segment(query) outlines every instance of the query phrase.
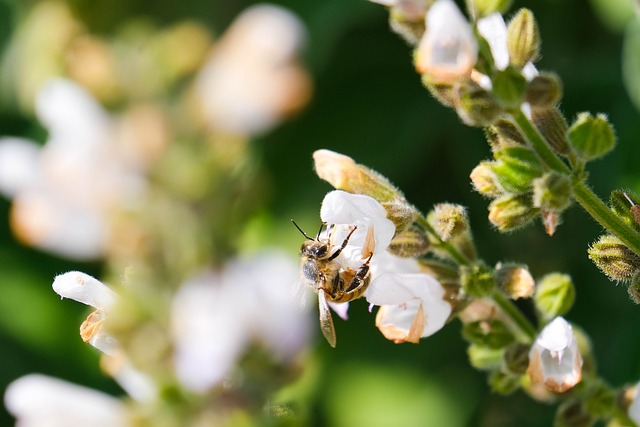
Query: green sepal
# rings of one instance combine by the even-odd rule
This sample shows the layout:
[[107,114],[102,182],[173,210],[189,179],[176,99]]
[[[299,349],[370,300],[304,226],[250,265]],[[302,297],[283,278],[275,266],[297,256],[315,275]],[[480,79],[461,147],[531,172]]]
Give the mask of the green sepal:
[[498,182],[505,191],[514,194],[526,193],[530,190],[533,180],[542,175],[542,167],[536,155],[531,149],[521,146],[505,147],[495,154],[497,161],[492,166]]
[[491,90],[502,107],[508,110],[519,109],[524,99],[525,92],[527,87],[527,82],[521,72],[515,68],[511,67],[507,67],[505,70],[499,71],[495,74],[492,80],[493,90]]
[[535,305],[538,311],[545,320],[550,320],[558,316],[562,316],[569,311],[575,299],[575,289],[571,277],[565,274],[557,273],[550,273],[545,276],[538,282],[534,296]]
[[613,128],[604,114],[599,114],[595,117],[589,113],[580,113],[568,131],[568,137],[577,154],[585,161],[590,161],[602,157],[612,150],[616,144],[616,140]]

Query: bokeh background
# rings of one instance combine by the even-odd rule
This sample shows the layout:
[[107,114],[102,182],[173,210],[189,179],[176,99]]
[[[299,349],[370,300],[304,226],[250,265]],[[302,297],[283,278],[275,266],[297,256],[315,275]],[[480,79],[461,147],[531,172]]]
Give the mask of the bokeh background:
[[[577,302],[568,316],[591,336],[601,375],[614,385],[640,380],[640,308],[630,302],[624,288],[609,282],[587,258],[586,249],[601,231],[578,206],[570,209],[554,238],[546,236],[540,224],[505,236],[492,229],[486,217],[487,201],[472,191],[468,176],[475,164],[491,155],[480,130],[462,126],[453,112],[442,107],[423,89],[412,67],[410,47],[388,30],[386,9],[364,0],[284,0],[275,2],[296,12],[308,28],[308,37],[303,59],[314,80],[314,98],[304,111],[254,142],[262,160],[268,192],[264,207],[252,220],[261,232],[247,238],[246,245],[278,245],[296,257],[301,238],[288,219],[295,218],[304,229],[316,229],[320,203],[329,186],[317,178],[312,169],[311,152],[322,147],[342,152],[384,174],[403,190],[410,201],[426,212],[434,203],[447,201],[467,205],[480,253],[488,262],[515,261],[528,264],[535,278],[555,270],[571,274],[577,287]],[[419,345],[396,345],[384,339],[374,326],[365,301],[352,304],[349,322],[337,320],[338,348],[332,349],[319,337],[305,374],[310,378],[306,390],[310,403],[310,426],[550,426],[555,407],[534,402],[520,391],[506,398],[490,393],[484,374],[469,367],[457,320]],[[620,144],[616,151],[591,166],[590,183],[604,199],[614,188],[628,188],[640,193],[640,113],[631,100],[633,72],[629,65],[623,76],[623,51],[634,46],[624,39],[631,25],[622,0],[533,0],[514,2],[514,9],[525,6],[533,10],[541,30],[543,45],[539,69],[556,71],[563,79],[565,95],[560,108],[570,120],[580,111],[605,112],[616,129]],[[74,269],[100,276],[101,264],[70,261],[20,245],[12,236],[8,226],[8,200],[0,199],[0,391],[13,379],[30,372],[42,372],[119,395],[119,388],[97,369],[98,351],[82,343],[76,330],[88,311],[81,305],[60,301],[50,288],[54,275]],[[196,0],[153,2],[138,0],[68,0],[73,12],[95,33],[108,36],[135,16],[161,26],[186,19],[197,20],[219,35],[242,9],[256,2],[236,0]],[[44,142],[46,133],[29,112],[19,108],[0,91],[0,134],[31,137]],[[0,50],[5,50],[23,18],[37,1],[0,0]],[[12,425],[12,418],[0,408],[0,425]],[[9,73],[6,55],[0,72]]]

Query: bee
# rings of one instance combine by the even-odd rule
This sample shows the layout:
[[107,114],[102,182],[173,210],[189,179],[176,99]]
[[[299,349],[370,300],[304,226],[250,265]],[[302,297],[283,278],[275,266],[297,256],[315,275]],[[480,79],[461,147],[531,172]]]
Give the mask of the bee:
[[341,267],[336,259],[347,245],[357,226],[353,226],[339,247],[334,249],[330,239],[320,239],[320,235],[325,224],[323,223],[315,238],[308,236],[292,219],[293,223],[307,240],[301,244],[301,260],[300,265],[302,282],[317,291],[318,295],[320,324],[323,335],[332,347],[336,347],[336,334],[328,302],[341,303],[351,301],[363,296],[370,282],[369,266],[373,253],[373,228],[368,229],[362,253],[365,261],[357,270]]

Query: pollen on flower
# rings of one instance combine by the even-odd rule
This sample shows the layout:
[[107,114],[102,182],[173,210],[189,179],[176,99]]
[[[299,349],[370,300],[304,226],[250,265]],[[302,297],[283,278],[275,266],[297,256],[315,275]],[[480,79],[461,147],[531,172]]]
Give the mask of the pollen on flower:
[[103,314],[98,311],[93,311],[87,318],[80,326],[80,335],[82,339],[85,343],[88,343],[94,339],[101,331],[105,320]]

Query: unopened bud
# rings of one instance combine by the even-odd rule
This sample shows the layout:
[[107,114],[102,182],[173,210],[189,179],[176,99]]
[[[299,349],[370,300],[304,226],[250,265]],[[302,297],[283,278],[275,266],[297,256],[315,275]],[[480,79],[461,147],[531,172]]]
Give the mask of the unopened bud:
[[605,383],[601,380],[593,379],[589,384],[584,401],[585,406],[589,413],[595,416],[604,418],[611,414],[616,409],[616,398],[612,389]]
[[523,67],[529,62],[534,62],[537,58],[539,54],[540,44],[540,37],[538,27],[532,12],[528,9],[522,8],[517,13],[515,17],[509,22],[507,30],[507,45],[511,64],[519,68]]
[[570,276],[565,274],[555,273],[550,273],[543,277],[538,283],[534,297],[534,301],[537,309],[544,319],[549,320],[562,315],[569,311],[575,299],[575,289]]
[[581,401],[577,400],[569,400],[560,405],[557,410],[554,421],[554,426],[559,427],[591,427],[595,421],[590,413],[586,409]]
[[630,226],[640,231],[640,197],[634,193],[630,191],[615,190],[611,193],[610,200],[610,206],[612,210]]
[[542,175],[542,167],[535,153],[529,148],[522,146],[504,148],[494,154],[498,161],[493,164],[493,170],[501,187],[508,192],[517,194],[528,192],[534,179]]
[[492,92],[502,107],[508,110],[515,110],[519,109],[524,98],[524,94],[527,87],[527,81],[519,71],[512,67],[507,67],[507,68],[496,73],[492,80],[493,89]]
[[456,84],[449,82],[442,82],[434,81],[428,74],[424,74],[421,79],[422,83],[437,100],[445,107],[453,107],[459,103],[459,89]]
[[492,391],[501,395],[505,396],[510,394],[517,390],[520,386],[520,377],[509,373],[506,373],[500,370],[494,370],[489,376],[488,380]]
[[566,155],[571,151],[567,137],[567,132],[568,126],[564,117],[557,108],[536,108],[532,110],[532,121],[557,154]]
[[488,267],[481,263],[476,263],[470,266],[460,266],[460,281],[462,288],[466,294],[473,298],[480,298],[486,296],[491,293],[495,286],[495,282],[492,271]]
[[487,161],[483,161],[471,171],[470,178],[475,190],[484,196],[491,197],[496,197],[504,194],[504,189],[498,184],[496,175],[492,168],[493,162]]
[[478,86],[470,85],[460,91],[459,102],[457,106],[457,111],[458,115],[463,122],[468,125],[481,127],[490,125],[501,113],[502,109],[492,94],[483,89]]
[[630,299],[636,304],[640,305],[640,272],[636,272],[633,277],[630,284],[627,289]]
[[525,94],[525,99],[532,107],[539,108],[548,108],[553,107],[558,104],[562,96],[562,85],[561,81],[557,75],[553,73],[540,73],[529,82]]
[[571,180],[569,176],[555,172],[550,172],[534,180],[533,185],[533,205],[544,210],[550,210],[556,212],[561,212],[571,205],[573,197],[573,188]]
[[469,229],[469,220],[466,210],[463,206],[447,203],[442,203],[435,205],[434,209],[429,215],[429,219],[435,230],[443,241],[448,241],[468,231]]
[[422,230],[414,226],[412,226],[395,235],[388,247],[388,251],[395,255],[402,257],[419,257],[425,254],[429,249],[430,244],[428,238]]
[[496,270],[496,280],[498,285],[511,299],[528,298],[532,296],[535,290],[535,282],[529,271],[526,267],[517,265],[499,265]]
[[495,349],[500,349],[509,345],[514,341],[514,337],[504,323],[494,319],[485,321],[485,320],[469,323],[464,325],[462,333],[464,338],[471,343]]
[[526,225],[532,221],[539,214],[539,209],[533,207],[529,196],[525,194],[519,195],[508,195],[502,196],[494,200],[489,206],[489,219],[493,225],[497,227],[500,231],[509,231],[517,229]]
[[467,5],[473,16],[477,19],[490,15],[497,12],[502,14],[508,10],[511,6],[513,0],[467,0]]
[[326,149],[315,151],[313,155],[316,172],[320,178],[325,180],[337,189],[356,194],[363,194],[378,200],[383,206],[387,212],[387,216],[394,224],[398,233],[414,221],[416,213],[414,208],[407,202],[402,193],[383,176],[371,169],[356,163],[352,158]]
[[515,124],[508,120],[498,118],[488,130],[488,139],[489,137],[493,152],[495,152],[507,147],[518,146],[524,146],[527,144]]
[[522,375],[526,373],[529,365],[529,356],[530,346],[525,344],[515,343],[507,348],[504,354],[504,363],[509,372],[515,375]]
[[618,238],[612,235],[604,235],[599,238],[588,250],[589,257],[603,273],[607,275],[610,279],[625,282],[631,280],[640,268],[640,257],[632,251]]
[[467,352],[470,363],[474,368],[481,370],[490,370],[499,368],[501,366],[503,351],[500,349],[493,349],[488,347],[472,344],[468,347]]
[[588,113],[580,113],[577,118],[568,131],[568,137],[579,156],[588,161],[602,157],[614,148],[616,140],[613,128],[604,114],[599,114],[595,117]]

